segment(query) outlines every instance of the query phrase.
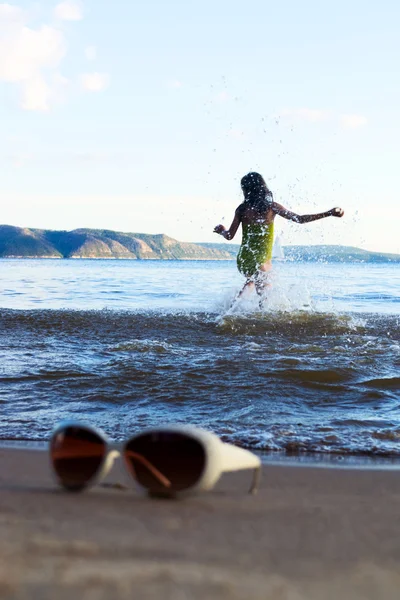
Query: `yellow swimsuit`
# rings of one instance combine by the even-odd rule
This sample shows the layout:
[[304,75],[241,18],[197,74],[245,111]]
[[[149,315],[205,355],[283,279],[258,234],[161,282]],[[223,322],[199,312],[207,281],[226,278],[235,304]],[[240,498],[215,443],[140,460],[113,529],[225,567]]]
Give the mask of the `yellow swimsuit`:
[[260,266],[272,258],[274,223],[272,222],[268,224],[262,223],[242,224],[242,243],[237,258],[237,265],[239,270],[245,277],[250,278],[258,271]]

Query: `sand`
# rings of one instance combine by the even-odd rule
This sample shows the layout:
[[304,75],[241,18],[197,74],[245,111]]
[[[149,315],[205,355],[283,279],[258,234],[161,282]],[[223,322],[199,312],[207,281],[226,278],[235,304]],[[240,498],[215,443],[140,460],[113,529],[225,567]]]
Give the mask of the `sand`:
[[[0,599],[69,599],[231,599],[323,600],[338,599],[398,599],[400,594],[400,471],[265,465],[259,495],[247,495],[250,473],[224,475],[214,492],[175,501],[150,499],[134,488],[97,487],[78,496],[58,490],[51,478],[46,452],[36,450],[1,449],[0,454]],[[119,466],[107,479],[109,483],[127,483]]]

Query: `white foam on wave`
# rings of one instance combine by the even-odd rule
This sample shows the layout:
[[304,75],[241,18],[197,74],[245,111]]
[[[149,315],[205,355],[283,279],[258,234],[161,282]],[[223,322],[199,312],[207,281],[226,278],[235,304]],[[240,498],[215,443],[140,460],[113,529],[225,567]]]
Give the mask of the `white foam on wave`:
[[240,290],[233,288],[226,291],[221,297],[216,300],[214,307],[219,314],[225,316],[235,315],[242,316],[257,312],[295,312],[302,311],[313,312],[317,310],[316,302],[313,299],[309,288],[306,281],[302,281],[294,284],[280,279],[278,272],[271,272],[266,278],[264,291],[262,295],[257,294],[256,290],[252,287],[247,288],[239,295]]
[[125,352],[148,353],[150,352],[155,353],[166,353],[181,354],[185,351],[180,347],[174,345],[162,340],[154,340],[145,338],[147,339],[132,339],[109,347],[108,350],[112,352]]

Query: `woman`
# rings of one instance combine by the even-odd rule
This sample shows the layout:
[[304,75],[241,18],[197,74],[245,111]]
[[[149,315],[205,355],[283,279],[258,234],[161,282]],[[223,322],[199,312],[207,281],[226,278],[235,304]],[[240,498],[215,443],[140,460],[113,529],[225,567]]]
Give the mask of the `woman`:
[[274,201],[272,194],[261,175],[252,171],[241,179],[241,186],[244,196],[244,200],[236,210],[232,224],[228,230],[221,224],[214,227],[214,232],[221,235],[228,240],[233,239],[241,222],[242,225],[242,242],[237,258],[237,265],[239,270],[246,278],[246,282],[239,295],[240,296],[247,287],[255,285],[258,294],[261,295],[266,274],[272,268],[272,256],[274,221],[276,214],[297,223],[306,223],[331,216],[342,217],[345,212],[340,208],[334,208],[322,213],[306,215],[299,215],[290,211]]

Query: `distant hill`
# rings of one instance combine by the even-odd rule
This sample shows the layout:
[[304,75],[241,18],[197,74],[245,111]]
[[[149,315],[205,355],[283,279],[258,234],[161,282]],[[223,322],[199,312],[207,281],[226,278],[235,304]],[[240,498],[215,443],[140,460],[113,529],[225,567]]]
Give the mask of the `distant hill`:
[[284,252],[286,260],[290,261],[315,262],[337,262],[341,263],[346,262],[379,263],[395,262],[400,264],[400,255],[386,253],[372,252],[354,247],[348,246],[324,245],[318,246],[290,246],[284,247]]
[[180,242],[163,234],[155,235],[117,232],[109,230],[85,229],[79,229],[71,231],[61,231],[21,228],[6,225],[0,225],[0,257],[5,258],[122,258],[137,259],[224,260],[230,259],[231,255],[221,244],[219,248],[208,248],[200,244]]
[[[384,263],[391,262],[400,263],[400,254],[394,254],[373,252],[349,246],[329,245],[303,246],[301,245],[283,246],[284,260],[288,262],[338,262],[342,263],[347,262],[380,263]],[[236,244],[204,243],[201,245],[210,249],[216,249],[222,246],[230,253],[231,258],[235,258],[240,246]]]
[[[0,225],[0,258],[99,258],[181,260],[231,260],[236,258],[239,245],[226,243],[192,243],[180,242],[163,234],[156,235],[136,233],[127,233],[98,229],[78,229],[71,231],[62,231],[22,228],[6,225]],[[283,248],[286,261],[327,262],[365,262],[369,263],[390,262],[400,263],[400,255],[372,252],[352,247],[320,245],[322,246],[287,246]]]

